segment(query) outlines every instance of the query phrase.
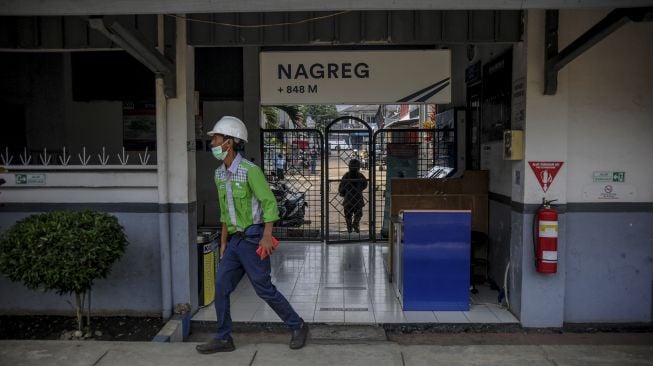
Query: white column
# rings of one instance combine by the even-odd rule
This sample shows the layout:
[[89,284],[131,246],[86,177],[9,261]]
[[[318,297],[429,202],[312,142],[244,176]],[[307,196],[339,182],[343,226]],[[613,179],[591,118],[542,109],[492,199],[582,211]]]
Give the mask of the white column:
[[564,68],[558,75],[558,89],[556,94],[551,96],[543,95],[544,85],[544,67],[545,11],[533,10],[528,12],[526,43],[527,71],[526,112],[525,129],[522,202],[525,208],[520,218],[521,236],[516,236],[521,242],[521,247],[512,254],[519,273],[516,279],[521,285],[521,306],[519,314],[522,325],[529,327],[561,327],[564,319],[565,269],[565,234],[565,214],[559,214],[558,269],[556,274],[542,274],[536,272],[534,262],[532,223],[536,206],[542,202],[542,198],[559,200],[555,203],[563,204],[567,202],[567,168],[564,164],[545,194],[529,164],[530,161],[567,162],[568,126],[568,91],[567,74]]
[[167,110],[167,137],[166,143],[168,168],[167,175],[170,223],[170,242],[172,277],[172,304],[190,303],[194,310],[198,304],[197,277],[196,224],[196,185],[194,118],[195,113],[194,92],[194,49],[187,44],[187,25],[182,19],[178,19],[176,25],[176,82],[177,90],[176,97],[168,99]]

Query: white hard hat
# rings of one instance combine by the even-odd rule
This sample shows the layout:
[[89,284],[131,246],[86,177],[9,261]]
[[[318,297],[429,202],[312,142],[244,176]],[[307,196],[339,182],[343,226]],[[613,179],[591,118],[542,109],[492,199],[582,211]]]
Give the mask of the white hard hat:
[[213,136],[215,134],[220,134],[237,138],[247,142],[248,136],[247,129],[244,123],[239,119],[235,117],[231,116],[224,116],[218,121],[217,121],[212,130],[207,133],[209,136]]

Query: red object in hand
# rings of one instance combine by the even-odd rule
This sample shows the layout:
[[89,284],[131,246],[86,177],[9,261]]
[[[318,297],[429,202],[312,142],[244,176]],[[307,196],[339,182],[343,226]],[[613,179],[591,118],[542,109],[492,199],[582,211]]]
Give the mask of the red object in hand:
[[[256,252],[262,260],[266,259],[268,255],[268,253],[263,251],[261,246],[259,244],[259,246],[256,251]],[[278,247],[279,243],[279,242],[273,235],[272,239],[273,243],[273,248],[275,249]]]

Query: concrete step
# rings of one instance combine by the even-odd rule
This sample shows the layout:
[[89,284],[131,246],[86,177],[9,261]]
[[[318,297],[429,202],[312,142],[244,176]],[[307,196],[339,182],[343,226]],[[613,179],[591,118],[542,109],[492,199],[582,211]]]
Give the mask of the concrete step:
[[331,344],[371,343],[380,342],[387,342],[387,338],[385,330],[379,326],[369,325],[316,325],[311,327],[310,331],[311,335],[311,339],[314,343]]
[[[323,324],[315,325],[310,324],[310,339],[312,343],[319,344],[368,344],[373,343],[388,342],[385,330],[381,326],[369,325],[325,325]],[[290,331],[282,324],[249,323],[251,324],[234,324],[233,337],[240,343],[286,343],[290,336]],[[213,336],[215,331],[215,323],[200,325],[194,322],[191,329],[191,333],[186,341],[195,342],[201,342],[210,340]]]

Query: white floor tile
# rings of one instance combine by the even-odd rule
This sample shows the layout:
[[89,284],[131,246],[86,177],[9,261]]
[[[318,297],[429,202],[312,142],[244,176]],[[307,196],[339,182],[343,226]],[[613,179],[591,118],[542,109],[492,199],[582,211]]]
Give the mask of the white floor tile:
[[397,312],[397,311],[401,312],[403,311],[401,305],[398,303],[373,303],[373,307],[375,312]]
[[238,309],[235,309],[231,310],[231,315],[232,321],[237,322],[249,322],[254,316],[257,311],[257,310]]
[[407,321],[402,311],[378,311],[380,312],[375,311],[374,313],[375,319],[377,323],[403,323]]
[[266,308],[266,310],[260,310],[256,312],[251,320],[251,321],[256,322],[282,322],[282,321],[278,316],[277,314],[270,310],[269,312]]
[[490,311],[477,311],[475,312],[464,312],[464,315],[468,318],[471,323],[497,323],[501,322],[496,315]]
[[361,298],[362,299],[354,298],[345,298],[344,301],[344,306],[347,307],[357,307],[355,308],[366,307],[370,309],[368,310],[373,310],[373,305],[370,301],[369,299]]
[[325,308],[343,308],[344,306],[344,300],[342,299],[338,300],[334,299],[328,299],[326,300],[319,300],[316,304],[316,309]]
[[[430,322],[451,323],[496,323],[500,322],[519,323],[518,319],[507,310],[495,305],[498,293],[487,286],[479,285],[477,294],[470,294],[473,304],[468,312],[453,311],[417,312],[403,312],[394,290],[393,284],[388,282],[385,266],[388,248],[385,243],[346,245],[325,245],[321,243],[293,243],[281,247],[272,258],[273,283],[305,320],[335,324],[344,322],[361,323],[426,323]],[[246,275],[240,282],[231,297],[232,320],[237,321],[270,322],[281,322],[278,316],[256,294]],[[215,312],[212,305],[199,311],[192,320],[215,321]],[[344,311],[345,308],[367,308],[367,311]]]
[[247,311],[255,312],[266,305],[264,301],[260,299],[260,302],[256,303],[243,303],[236,301],[237,302],[232,301],[230,305],[230,308],[232,312],[236,310]]
[[463,312],[459,311],[433,311],[434,315],[439,323],[469,323],[469,319],[465,316]]
[[337,323],[344,323],[344,311],[321,311],[317,309],[314,315],[314,322]]
[[290,303],[312,303],[314,304],[317,300],[317,295],[294,295],[289,298]]
[[201,309],[197,312],[193,318],[193,320],[202,321],[213,321],[217,318],[216,317],[215,309],[213,305],[211,305]]
[[242,303],[260,303],[264,301],[261,298],[256,295],[248,295],[246,296],[240,296],[234,299],[235,302]]
[[408,323],[425,323],[430,322],[435,323],[437,320],[432,311],[404,311],[404,315]]
[[490,307],[490,309],[494,315],[498,318],[500,322],[505,323],[519,323],[518,319],[511,313],[507,309],[496,307]]
[[295,310],[299,312],[299,310],[306,311],[310,311],[314,312],[316,307],[316,304],[314,303],[291,303],[291,305]]
[[345,311],[345,323],[375,323],[374,313],[371,311]]

